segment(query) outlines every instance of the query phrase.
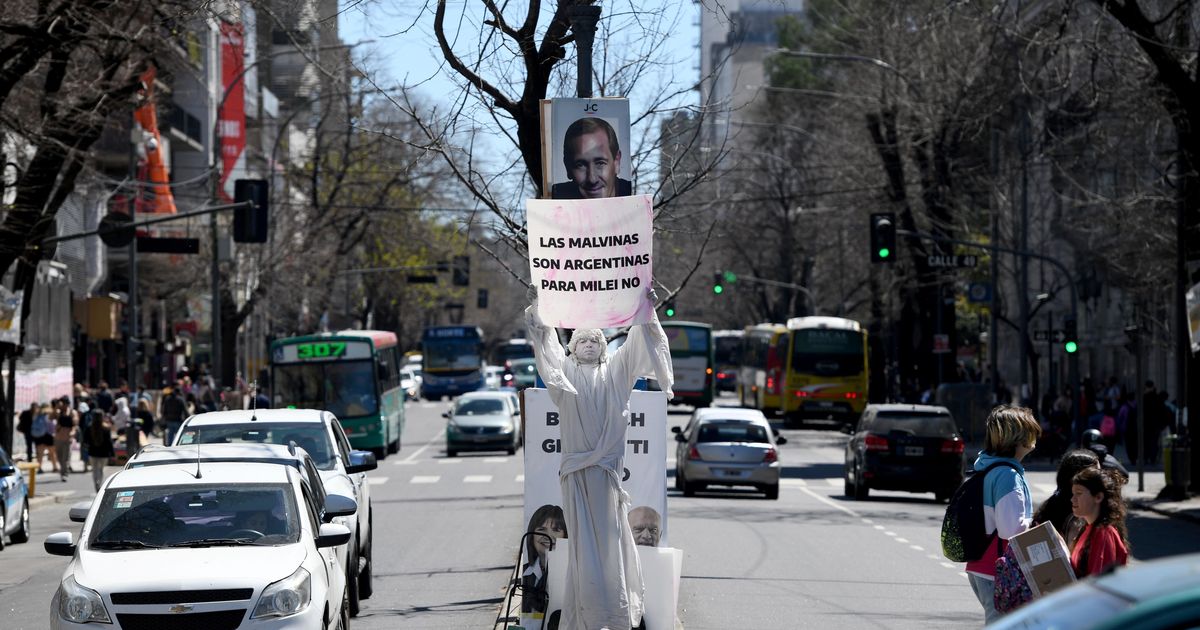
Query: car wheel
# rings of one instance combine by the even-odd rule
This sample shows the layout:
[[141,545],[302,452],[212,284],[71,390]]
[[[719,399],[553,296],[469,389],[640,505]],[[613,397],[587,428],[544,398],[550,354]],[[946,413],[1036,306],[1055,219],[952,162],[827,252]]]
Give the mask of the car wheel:
[[868,499],[869,494],[869,490],[862,476],[862,471],[858,470],[855,479],[853,498],[860,501]]
[[398,453],[401,447],[401,437],[398,435],[395,440],[388,445],[387,450],[389,454],[393,454]]
[[779,485],[777,484],[765,486],[764,490],[767,500],[778,500],[779,496]]
[[854,486],[850,481],[848,471],[844,477],[844,496],[849,498],[854,496]]
[[684,488],[681,468],[677,467],[675,472],[674,479],[674,486],[677,491],[682,491]]
[[359,585],[357,577],[359,562],[357,548],[352,548],[357,546],[357,542],[352,542],[350,546],[348,561],[346,569],[346,606],[348,610],[348,616],[355,617],[360,613],[359,590]]
[[380,447],[373,447],[369,450],[376,458],[378,460],[382,461],[386,456],[386,448]]
[[13,544],[19,544],[28,542],[30,535],[30,518],[28,502],[26,501],[23,505],[21,515],[21,522],[18,530],[14,532],[10,537]]
[[373,534],[374,530],[373,523],[373,512],[368,519],[371,533],[368,536],[367,544],[365,548],[365,563],[358,575],[358,593],[360,600],[365,599],[369,599],[373,593]]
[[696,492],[704,490],[706,486],[704,484],[690,481],[685,479],[683,491],[685,497],[691,497],[695,496]]
[[457,451],[449,448],[447,448],[446,453],[447,457],[456,457],[458,453]]
[[517,449],[516,446],[514,446],[507,449],[507,454],[511,456],[516,454]]
[[348,630],[350,626],[348,596],[347,592],[344,590],[342,602],[335,627],[336,630]]

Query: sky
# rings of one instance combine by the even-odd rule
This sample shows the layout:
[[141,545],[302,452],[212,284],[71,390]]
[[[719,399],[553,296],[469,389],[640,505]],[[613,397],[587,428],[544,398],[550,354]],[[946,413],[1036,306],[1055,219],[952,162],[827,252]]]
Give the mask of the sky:
[[[445,64],[433,33],[433,10],[437,0],[397,2],[386,0],[341,0],[340,37],[346,43],[374,40],[354,48],[354,55],[364,68],[374,69],[379,87],[408,86],[428,107],[453,108],[464,92]],[[698,78],[699,8],[690,0],[604,0],[602,18],[608,28],[618,30],[607,40],[613,47],[624,46],[631,50],[646,46],[643,27],[645,13],[651,9],[662,12],[664,21],[657,36],[649,39],[662,44],[658,52],[664,63],[655,68],[653,76],[641,79],[630,94],[631,109],[635,118],[649,106],[653,90],[669,84],[694,83]],[[479,0],[447,0],[447,26],[456,29],[458,39],[454,49],[461,54],[468,54],[479,49],[479,22],[484,6]],[[512,162],[516,150],[501,134],[482,140],[485,150],[472,153],[495,154],[498,146],[504,155],[491,167],[498,171]],[[574,76],[563,76],[562,91],[556,94],[552,83],[551,96],[574,96]],[[513,7],[505,15],[515,17],[528,3],[521,0],[506,2],[500,0],[500,5]],[[651,124],[648,120],[633,129],[634,138],[657,129],[657,123]],[[477,111],[473,119],[479,127],[496,126],[496,122]],[[685,93],[673,101],[678,105],[698,102],[696,92]],[[598,32],[596,45],[597,73],[601,73],[602,37]],[[543,0],[543,28],[556,1]],[[504,74],[514,80],[523,75],[523,67],[513,66]],[[575,69],[574,50],[570,50],[564,68]],[[520,95],[515,88],[504,90],[515,97]]]

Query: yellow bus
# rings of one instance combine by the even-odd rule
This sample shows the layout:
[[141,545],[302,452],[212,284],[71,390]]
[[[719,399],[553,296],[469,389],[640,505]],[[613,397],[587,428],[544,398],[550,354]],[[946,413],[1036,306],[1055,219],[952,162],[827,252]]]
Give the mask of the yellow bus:
[[788,424],[802,424],[805,418],[831,418],[850,423],[861,414],[867,401],[868,379],[867,333],[857,321],[837,317],[811,316],[789,319],[786,326],[789,346],[786,356],[787,366],[782,409]]
[[741,406],[760,409],[766,416],[781,410],[783,385],[788,353],[788,328],[781,324],[764,323],[748,326],[744,330],[740,366],[738,372],[736,389]]

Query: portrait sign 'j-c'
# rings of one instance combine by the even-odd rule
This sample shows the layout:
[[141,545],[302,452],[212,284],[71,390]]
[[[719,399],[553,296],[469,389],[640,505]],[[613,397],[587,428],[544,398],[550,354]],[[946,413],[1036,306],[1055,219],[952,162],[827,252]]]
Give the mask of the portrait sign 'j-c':
[[628,196],[633,194],[630,178],[631,167],[628,152],[630,129],[628,100],[616,98],[585,99],[569,98],[542,101],[543,131],[543,197],[555,199],[589,199]]

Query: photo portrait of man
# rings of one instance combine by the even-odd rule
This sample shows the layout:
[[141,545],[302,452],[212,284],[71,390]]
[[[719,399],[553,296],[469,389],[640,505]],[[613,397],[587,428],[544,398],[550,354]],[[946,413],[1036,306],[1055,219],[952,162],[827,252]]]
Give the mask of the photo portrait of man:
[[563,161],[570,181],[552,184],[551,199],[572,199],[603,198],[633,195],[631,181],[619,177],[622,155],[617,133],[609,123],[602,119],[593,117],[575,120],[566,130],[563,141]]
[[630,510],[628,514],[629,522],[636,545],[643,546],[657,547],[661,536],[661,517],[657,511],[648,506],[640,506]]

